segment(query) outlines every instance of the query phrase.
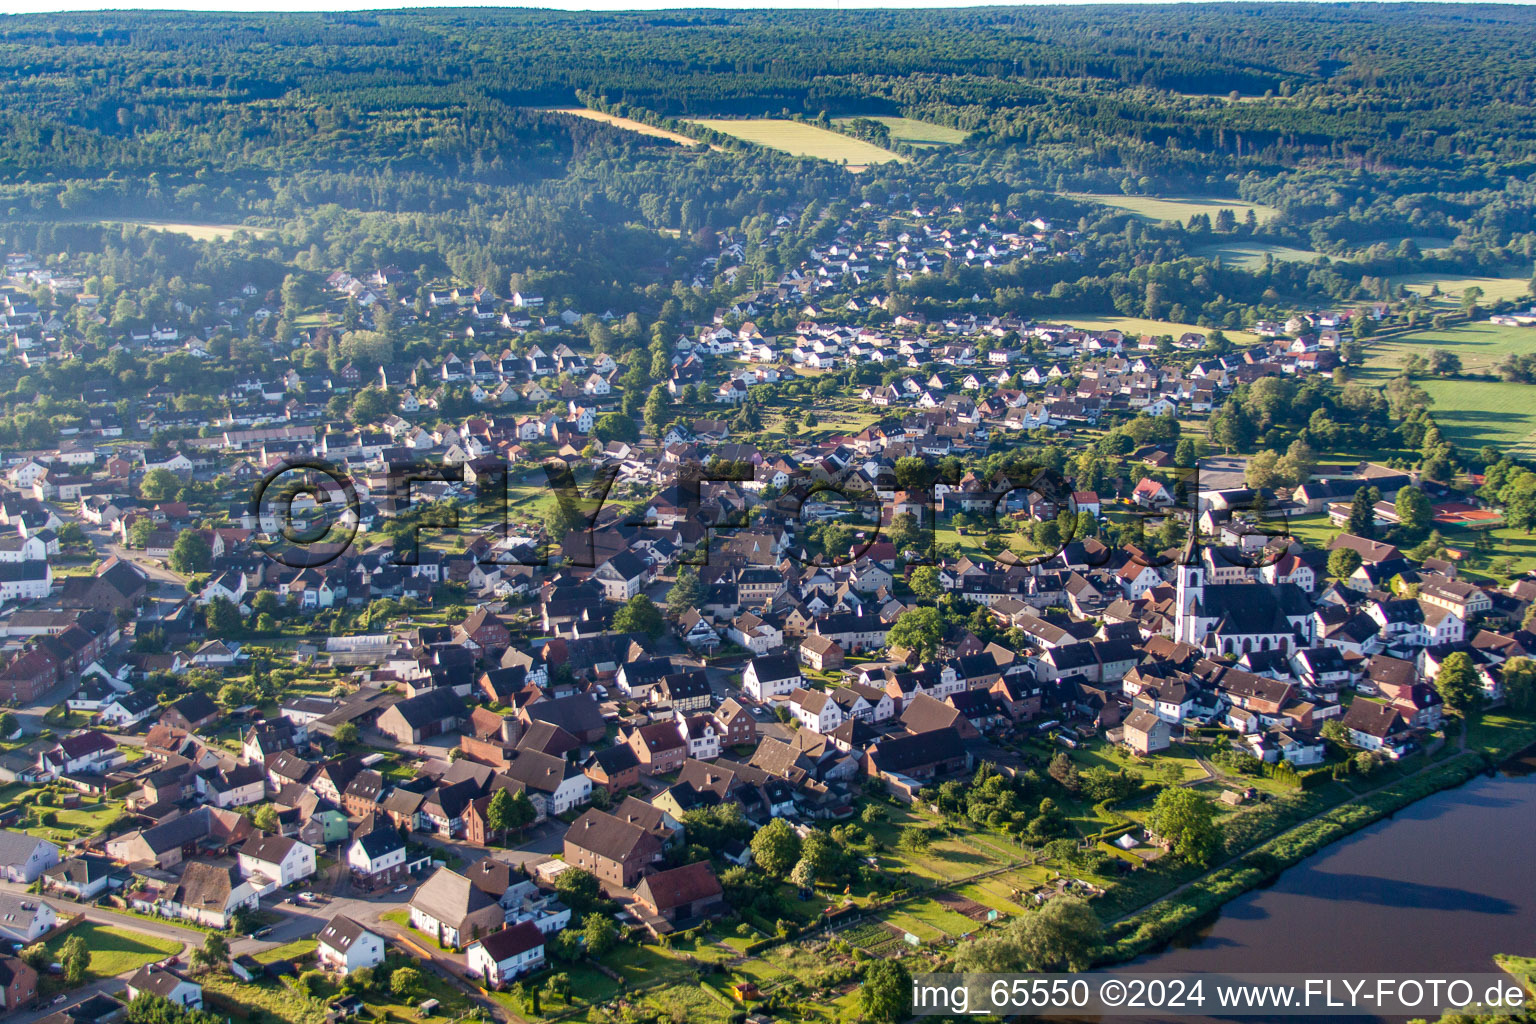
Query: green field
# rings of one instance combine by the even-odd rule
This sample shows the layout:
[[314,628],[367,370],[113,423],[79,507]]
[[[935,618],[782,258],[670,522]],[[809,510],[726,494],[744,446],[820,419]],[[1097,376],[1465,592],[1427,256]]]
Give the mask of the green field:
[[[1208,335],[1216,329],[1189,324],[1150,320],[1142,318],[1114,316],[1091,318],[1068,316],[1063,321],[1074,327],[1097,331],[1119,330],[1128,335],[1148,334],[1153,336],[1170,335],[1176,338],[1186,332],[1194,332]],[[1228,339],[1239,345],[1257,343],[1257,336],[1251,332],[1220,328]]]
[[[865,119],[879,122],[889,127],[892,140],[924,148],[962,143],[968,133],[961,130],[905,117],[873,116]],[[845,123],[856,118],[835,118],[834,123]]]
[[871,164],[902,160],[896,154],[867,142],[801,122],[776,119],[690,119],[690,123],[695,123],[729,136],[794,155],[810,157],[847,165],[850,170],[862,169]]
[[1446,437],[1461,448],[1474,451],[1484,445],[1491,444],[1527,459],[1536,453],[1536,390],[1527,384],[1463,380],[1429,380],[1419,382],[1435,401],[1430,412]]
[[1196,250],[1195,255],[1211,258],[1220,258],[1225,266],[1249,270],[1263,269],[1267,255],[1271,255],[1278,261],[1309,263],[1323,255],[1313,250],[1305,250],[1277,244],[1258,242],[1235,242],[1206,246]]
[[89,922],[85,922],[65,934],[50,940],[46,946],[55,958],[70,935],[82,936],[91,955],[87,978],[93,980],[114,977],[180,952],[184,946],[180,941],[164,939],[138,932]]
[[1371,345],[1362,374],[1373,378],[1391,376],[1415,354],[1425,356],[1433,349],[1449,350],[1460,358],[1464,373],[1488,373],[1507,355],[1536,353],[1536,328],[1509,327],[1481,321],[1457,326],[1441,331],[1429,330],[1416,332]]
[[1523,298],[1529,294],[1530,276],[1493,277],[1469,275],[1446,275],[1430,273],[1421,273],[1392,278],[1393,282],[1402,284],[1415,293],[1428,294],[1432,286],[1438,284],[1441,294],[1439,304],[1448,307],[1459,307],[1462,290],[1475,284],[1483,290],[1482,302],[1491,302],[1503,299],[1513,300]]
[[1189,217],[1201,213],[1209,214],[1213,219],[1220,209],[1231,209],[1241,221],[1250,209],[1261,222],[1273,216],[1276,212],[1273,208],[1236,199],[1218,198],[1132,196],[1108,194],[1068,193],[1069,197],[1108,206],[1134,214],[1146,221],[1157,222],[1168,220],[1187,221]]
[[1426,253],[1449,248],[1454,244],[1455,239],[1445,236],[1421,235],[1409,236],[1398,235],[1363,241],[1355,243],[1355,249],[1364,251],[1378,244],[1384,244],[1394,251],[1404,240],[1411,238],[1421,251]]

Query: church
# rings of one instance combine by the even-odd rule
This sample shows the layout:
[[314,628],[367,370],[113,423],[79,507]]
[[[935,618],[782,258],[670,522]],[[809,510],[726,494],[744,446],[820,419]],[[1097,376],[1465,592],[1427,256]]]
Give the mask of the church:
[[1193,541],[1185,550],[1181,564],[1177,565],[1174,639],[1220,655],[1242,655],[1250,652],[1276,650],[1288,653],[1313,645],[1313,605],[1306,592],[1294,583],[1263,584],[1259,583],[1207,584],[1205,570]]

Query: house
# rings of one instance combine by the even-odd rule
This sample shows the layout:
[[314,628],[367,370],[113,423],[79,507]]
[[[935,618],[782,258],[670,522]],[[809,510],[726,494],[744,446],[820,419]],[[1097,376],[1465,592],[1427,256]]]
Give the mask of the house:
[[521,975],[537,971],[543,965],[545,936],[532,921],[523,921],[472,943],[466,950],[468,972],[471,976],[482,978],[490,988],[499,988]]
[[383,962],[385,955],[385,943],[383,937],[369,930],[347,916],[337,914],[318,934],[317,959],[320,966],[344,976],[363,968],[372,968]]
[[212,699],[198,691],[194,691],[175,701],[159,719],[161,723],[190,733],[194,733],[224,717],[224,713]]
[[590,802],[593,780],[585,774],[581,767],[563,757],[525,748],[521,751],[503,771],[508,777],[522,784],[532,798],[542,796],[549,814],[558,815]]
[[801,643],[798,650],[801,663],[816,671],[831,671],[843,668],[845,661],[845,652],[833,639],[819,635],[812,635],[805,638]]
[[907,784],[967,771],[971,766],[971,757],[965,741],[954,728],[943,728],[921,733],[889,734],[865,749],[864,768],[867,775],[884,779],[888,785],[893,781],[899,783],[898,795],[915,796],[915,787]]
[[620,733],[620,741],[626,743],[633,751],[643,773],[649,775],[659,775],[674,771],[681,767],[688,755],[688,746],[675,724],[668,722],[659,722],[639,727],[627,735]]
[[467,878],[442,866],[417,889],[410,902],[410,922],[412,926],[434,937],[442,946],[457,947],[491,933],[500,928],[505,919],[502,907]]
[[431,689],[390,706],[381,713],[377,720],[377,729],[400,743],[420,743],[435,736],[456,732],[466,716],[465,704],[448,687]]
[[1127,716],[1123,724],[1123,742],[1133,752],[1141,756],[1168,749],[1171,744],[1171,725],[1154,711],[1138,707]]
[[645,876],[635,888],[635,904],[651,915],[642,919],[654,931],[668,931],[674,928],[685,928],[715,916],[724,909],[724,899],[722,887],[708,861],[698,861],[691,864]]
[[30,1005],[37,999],[38,974],[33,968],[17,957],[5,956],[0,958],[0,1013],[10,1013]]
[[757,739],[757,723],[749,711],[734,698],[727,698],[713,713],[715,727],[720,736],[721,748],[754,745]]
[[663,856],[662,842],[643,827],[612,814],[590,809],[573,823],[564,836],[564,853],[566,862],[593,873],[609,892],[632,888],[639,880],[645,869]]
[[1380,752],[1395,760],[1410,750],[1412,746],[1409,727],[1396,707],[1366,699],[1357,699],[1351,703],[1342,720],[1342,724],[1348,732],[1351,743],[1365,750]]
[[795,657],[786,653],[760,655],[752,659],[743,673],[742,686],[745,692],[759,702],[766,702],[777,696],[787,695],[802,685],[803,678]]
[[626,550],[618,553],[598,567],[591,576],[601,584],[606,599],[617,602],[624,602],[637,595],[644,585],[649,573],[649,566],[643,558],[631,551]]
[[0,872],[7,881],[18,884],[31,884],[46,871],[59,863],[59,850],[53,843],[27,834],[8,830],[0,830]]
[[55,928],[58,922],[57,914],[52,905],[33,896],[0,891],[0,940],[14,943],[31,944]]
[[595,786],[600,786],[611,796],[618,792],[638,785],[640,780],[640,765],[632,749],[623,743],[610,746],[594,753],[583,765],[583,771]]
[[824,691],[798,688],[789,694],[788,703],[790,712],[802,727],[818,734],[825,735],[833,731],[843,720],[842,707]]
[[65,894],[77,900],[86,901],[93,900],[111,887],[118,876],[118,870],[108,858],[86,854],[68,859],[48,869],[45,873],[45,885],[49,890]]
[[242,877],[248,879],[264,894],[277,887],[288,886],[315,874],[316,860],[314,848],[305,843],[283,836],[259,832],[246,841],[238,853],[238,864]]
[[366,886],[378,886],[392,884],[407,873],[407,847],[399,832],[387,818],[366,820],[346,850],[346,860],[355,880]]
[[201,985],[177,971],[150,963],[139,969],[127,983],[127,991],[130,1001],[142,994],[165,998],[174,1005],[186,1009],[202,1009],[202,989]]
[[169,916],[191,921],[202,926],[217,929],[227,928],[231,917],[241,906],[256,909],[260,898],[251,882],[236,877],[235,868],[198,861],[185,863],[180,882],[169,897],[150,909],[157,909]]

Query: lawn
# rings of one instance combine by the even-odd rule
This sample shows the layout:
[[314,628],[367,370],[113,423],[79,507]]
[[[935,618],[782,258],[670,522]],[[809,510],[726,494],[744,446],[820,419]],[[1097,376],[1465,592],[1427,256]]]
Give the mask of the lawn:
[[1485,320],[1440,330],[1418,331],[1370,345],[1362,374],[1379,379],[1392,375],[1414,355],[1426,356],[1434,349],[1446,350],[1460,357],[1464,373],[1489,373],[1506,356],[1512,354],[1522,355],[1536,353],[1536,329],[1502,326]]
[[1157,222],[1168,220],[1187,222],[1190,217],[1202,213],[1209,214],[1213,220],[1220,209],[1230,209],[1241,221],[1251,209],[1260,222],[1273,216],[1277,211],[1270,207],[1233,198],[1162,197],[1102,194],[1068,193],[1069,198],[1100,204],[1131,213],[1146,221]]
[[[892,140],[926,148],[944,145],[953,145],[963,142],[968,133],[962,130],[904,117],[875,116],[864,119],[880,122],[889,128]],[[855,118],[835,118],[834,123],[849,122]]]
[[55,959],[63,945],[71,935],[80,935],[91,955],[91,961],[87,973],[87,980],[105,979],[136,970],[144,965],[180,953],[183,943],[138,932],[90,922],[85,922],[70,931],[49,941],[46,947]]
[[1065,319],[1071,326],[1097,331],[1119,330],[1128,335],[1138,336],[1144,334],[1155,336],[1169,335],[1177,337],[1188,331],[1208,335],[1219,328],[1227,338],[1237,345],[1255,344],[1259,338],[1250,332],[1224,328],[1201,327],[1196,325],[1153,320],[1135,317],[1110,316],[1093,318],[1070,316]]
[[1431,411],[1436,423],[1449,440],[1466,450],[1475,451],[1483,445],[1493,445],[1520,457],[1529,458],[1536,454],[1536,402],[1530,384],[1452,379],[1419,382],[1434,401]]
[[1459,308],[1461,293],[1465,288],[1475,285],[1483,290],[1483,302],[1491,302],[1503,299],[1519,299],[1529,294],[1530,273],[1520,276],[1497,277],[1428,273],[1419,273],[1392,278],[1393,283],[1405,285],[1409,290],[1421,294],[1428,294],[1432,286],[1438,284],[1441,294],[1439,305]]
[[776,119],[690,119],[690,123],[696,123],[726,135],[797,156],[811,157],[847,165],[849,170],[862,170],[870,164],[901,160],[896,154],[867,142],[801,122]]
[[254,959],[263,964],[269,964],[284,960],[298,960],[309,956],[315,953],[318,944],[315,939],[300,939],[274,947],[254,955]]
[[1266,256],[1272,255],[1278,261],[1309,263],[1323,255],[1315,251],[1300,249],[1278,244],[1251,241],[1247,242],[1234,241],[1229,243],[1206,246],[1196,250],[1195,254],[1203,257],[1220,258],[1223,265],[1248,270],[1258,270],[1264,268]]

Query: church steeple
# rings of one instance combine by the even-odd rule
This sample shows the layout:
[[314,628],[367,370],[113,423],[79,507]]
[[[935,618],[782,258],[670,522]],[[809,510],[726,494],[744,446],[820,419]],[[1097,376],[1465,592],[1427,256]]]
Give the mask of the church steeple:
[[1192,531],[1176,566],[1175,641],[1198,645],[1200,639],[1197,627],[1198,614],[1204,587],[1204,568],[1200,552],[1200,547]]

